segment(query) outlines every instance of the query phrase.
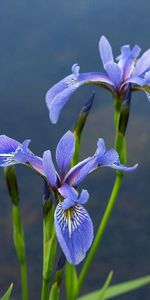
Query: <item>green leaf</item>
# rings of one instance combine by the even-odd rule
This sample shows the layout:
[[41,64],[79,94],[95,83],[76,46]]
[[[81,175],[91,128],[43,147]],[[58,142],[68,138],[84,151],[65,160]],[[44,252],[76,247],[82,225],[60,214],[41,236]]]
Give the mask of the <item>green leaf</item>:
[[102,288],[99,293],[98,298],[98,300],[105,300],[106,290],[107,292],[108,286],[109,286],[112,279],[113,274],[113,270],[112,272],[111,270]]
[[13,282],[9,287],[5,294],[3,296],[0,300],[9,300],[9,298],[11,294],[13,286]]
[[66,289],[67,299],[70,300],[74,299],[74,295],[77,287],[78,282],[77,273],[74,265],[67,263],[65,269],[65,277]]
[[[150,275],[149,275],[147,276],[146,276],[136,279],[121,283],[111,286],[106,290],[105,296],[105,300],[110,299],[114,297],[116,297],[137,289],[146,285],[150,284]],[[90,293],[78,298],[77,300],[99,300],[99,294],[102,289],[101,290]]]
[[54,283],[52,286],[50,293],[49,300],[59,300],[60,289],[59,288],[57,284],[58,283]]

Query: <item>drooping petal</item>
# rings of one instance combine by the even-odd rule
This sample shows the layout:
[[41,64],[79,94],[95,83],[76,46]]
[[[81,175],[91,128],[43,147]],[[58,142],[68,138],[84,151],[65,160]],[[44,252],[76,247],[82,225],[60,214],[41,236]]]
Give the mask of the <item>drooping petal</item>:
[[22,144],[19,142],[13,139],[12,139],[5,135],[1,135],[0,138],[0,166],[3,167],[21,163],[25,164],[26,163],[30,164],[33,168],[41,174],[43,175],[44,174],[42,158],[39,157],[34,155],[30,150],[28,147],[30,140],[25,140]]
[[109,62],[105,64],[105,69],[109,77],[113,83],[116,88],[118,89],[120,86],[122,74],[120,69],[117,63],[113,62]]
[[138,76],[142,74],[146,71],[147,71],[150,66],[150,49],[149,49],[145,52],[144,53],[140,59],[138,59],[137,63],[133,72],[133,76]]
[[105,65],[105,64],[109,62],[113,62],[114,60],[111,46],[109,42],[108,41],[105,36],[103,36],[100,38],[99,45],[99,50],[103,65],[104,67]]
[[138,164],[135,165],[131,167],[127,167],[121,164],[119,158],[119,156],[116,150],[115,149],[111,149],[107,151],[102,155],[100,155],[99,147],[101,147],[101,140],[103,139],[99,139],[97,145],[98,147],[96,152],[97,160],[97,168],[102,166],[109,167],[116,169],[121,170],[125,172],[129,172],[133,171],[137,168]]
[[22,144],[17,141],[13,139],[8,137],[9,136],[4,135],[0,135],[0,153],[8,153],[15,152],[17,148],[17,147],[21,145]]
[[74,206],[75,204],[73,200],[69,198],[65,198],[62,202],[62,208],[64,211]]
[[56,160],[62,176],[63,178],[65,174],[67,169],[69,166],[73,157],[75,149],[75,139],[74,134],[70,131],[68,131],[60,140],[57,146],[56,151]]
[[61,248],[65,255],[69,263],[76,265],[80,263],[84,258],[88,249],[91,246],[93,238],[93,225],[90,217],[86,210],[80,205],[78,204],[71,208],[66,211],[63,210],[62,205],[63,204],[59,203],[56,208],[54,216],[54,222],[57,239]]
[[48,150],[43,153],[43,165],[44,171],[48,180],[52,187],[55,187],[57,182],[58,176],[53,163],[51,154],[52,153]]
[[[66,77],[62,80],[56,84],[47,92],[46,97],[46,102],[49,112],[49,116],[52,123],[56,123],[58,119],[60,113],[63,107],[68,101],[73,93],[75,92],[77,88],[84,84],[93,83],[104,83],[108,84],[113,85],[113,84],[106,74],[95,72],[77,74],[74,69],[74,73]],[[77,65],[76,68],[77,70]]]
[[15,151],[21,144],[15,140],[10,138],[5,135],[0,135],[0,166],[5,167],[3,166],[7,166],[17,163],[14,160]]
[[123,171],[124,172],[131,172],[135,170],[136,170],[136,169],[138,166],[138,164],[133,165],[135,166],[129,167],[125,166],[121,164],[119,160],[118,161],[111,164],[112,165],[106,165],[114,169]]

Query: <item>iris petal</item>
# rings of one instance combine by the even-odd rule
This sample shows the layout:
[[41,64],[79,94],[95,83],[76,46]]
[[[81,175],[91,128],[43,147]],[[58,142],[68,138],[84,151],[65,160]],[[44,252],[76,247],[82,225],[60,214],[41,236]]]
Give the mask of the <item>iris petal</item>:
[[112,81],[108,78],[107,74],[95,72],[91,72],[78,74],[78,68],[76,64],[73,69],[74,73],[70,75],[69,75],[49,89],[49,90],[46,95],[46,102],[49,112],[49,116],[52,123],[56,123],[59,117],[59,115],[61,111],[64,106],[68,101],[71,96],[76,90],[79,87],[84,84],[93,83],[97,84],[98,83],[104,83],[108,84],[113,85]]
[[46,176],[48,180],[52,187],[55,187],[57,182],[57,175],[52,159],[51,154],[52,153],[48,150],[44,152],[43,157],[43,165]]
[[137,63],[133,72],[133,76],[138,76],[144,73],[150,66],[150,49],[149,49],[145,52],[144,53],[141,58],[138,59]]
[[5,135],[1,135],[0,138],[0,165],[1,167],[5,167],[16,164],[23,163],[28,163],[37,171],[41,174],[44,175],[43,164],[42,158],[39,157],[34,155],[28,148],[28,147],[30,140],[25,140],[22,144],[15,140],[10,138]]
[[104,67],[105,65],[105,64],[111,61],[112,63],[114,60],[112,50],[110,43],[108,41],[105,36],[102,36],[100,39],[99,44],[99,48],[100,54],[102,61]]
[[80,263],[84,258],[88,249],[91,246],[93,238],[93,225],[90,217],[86,210],[80,205],[78,204],[71,208],[66,211],[63,210],[62,205],[63,204],[59,203],[56,208],[54,218],[55,229],[58,242],[59,242],[60,246],[66,257],[69,263],[76,265]]
[[56,160],[59,168],[61,172],[61,175],[64,176],[68,167],[69,167],[71,161],[75,150],[75,139],[74,134],[70,131],[68,131],[60,140],[57,146],[56,151]]

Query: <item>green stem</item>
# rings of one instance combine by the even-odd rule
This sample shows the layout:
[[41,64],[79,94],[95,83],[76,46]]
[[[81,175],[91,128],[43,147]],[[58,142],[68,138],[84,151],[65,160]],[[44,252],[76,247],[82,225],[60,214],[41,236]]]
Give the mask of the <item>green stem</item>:
[[90,266],[97,249],[100,244],[105,230],[110,217],[117,198],[121,186],[123,175],[121,172],[117,174],[116,178],[111,195],[105,211],[101,222],[98,230],[91,248],[84,264],[79,277],[78,281],[78,285],[75,296],[77,297],[79,293]]
[[43,273],[42,286],[42,290],[41,299],[44,300],[48,300],[49,296],[49,292],[50,286],[49,287],[50,281],[50,277],[54,260],[56,251],[56,240],[54,228],[54,206],[52,205],[52,201],[47,199],[43,207],[44,216],[43,223]]
[[13,232],[13,236],[14,244],[20,266],[21,277],[22,291],[22,298],[23,300],[27,300],[28,298],[28,284],[27,275],[26,256],[25,243],[23,226],[21,218],[21,213],[19,205],[19,193],[16,175],[15,174],[15,170],[14,166],[9,166],[11,167],[4,168],[4,173],[8,189],[12,204],[12,212]]
[[13,226],[13,238],[16,251],[17,255],[20,265],[21,276],[22,292],[22,298],[23,300],[27,300],[28,298],[28,286],[27,275],[26,256],[25,246],[24,237],[23,226],[21,220],[21,214],[19,205],[15,205],[13,204],[12,208]]

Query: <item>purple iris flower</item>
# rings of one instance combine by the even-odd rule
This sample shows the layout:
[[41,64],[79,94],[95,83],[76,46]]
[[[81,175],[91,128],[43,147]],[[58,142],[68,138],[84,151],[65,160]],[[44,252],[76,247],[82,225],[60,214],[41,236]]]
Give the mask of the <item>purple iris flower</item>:
[[67,102],[72,94],[76,91],[76,89],[82,85],[91,83],[102,86],[111,92],[114,96],[119,95],[124,95],[125,92],[129,84],[134,90],[144,90],[150,100],[150,97],[147,86],[150,84],[150,48],[140,57],[142,58],[137,59],[141,51],[140,47],[136,45],[131,49],[129,45],[125,45],[121,47],[121,54],[117,58],[115,62],[111,46],[105,36],[100,37],[99,47],[100,55],[104,67],[105,73],[97,72],[79,73],[80,67],[75,63],[72,68],[72,73],[50,88],[46,95],[46,102],[49,112],[50,119],[52,123],[56,123],[58,119],[60,112],[63,107]]
[[132,167],[127,167],[121,164],[119,160],[118,154],[114,149],[106,150],[105,144],[103,139],[99,139],[97,145],[97,149],[94,155],[87,158],[73,167],[69,169],[70,164],[74,154],[75,148],[75,138],[72,132],[68,131],[60,140],[56,149],[56,161],[58,166],[59,172],[57,172],[53,163],[50,150],[45,151],[43,155],[43,159],[34,155],[28,147],[29,140],[25,140],[22,144],[4,135],[0,135],[0,166],[5,167],[15,164],[22,163],[30,166],[43,176],[45,177],[53,191],[58,193],[59,202],[56,207],[54,217],[54,222],[57,239],[68,261],[75,265],[81,262],[84,258],[88,249],[91,245],[93,238],[93,225],[90,217],[83,205],[88,201],[89,197],[88,191],[83,189],[80,194],[77,191],[78,185],[84,180],[87,175],[95,170],[99,167],[106,166],[127,172],[135,170],[137,166],[137,164]]
[[53,189],[58,191],[62,197],[56,208],[54,217],[55,227],[57,239],[68,261],[73,264],[77,264],[84,259],[87,251],[91,245],[93,238],[93,225],[90,216],[84,208],[83,205],[88,201],[89,195],[86,190],[82,190],[79,195],[76,189],[81,181],[82,182],[88,174],[102,166],[107,166],[116,169],[129,172],[134,170],[138,165],[129,168],[122,165],[119,160],[117,152],[113,149],[107,151],[103,139],[99,139],[97,145],[97,149],[94,155],[80,162],[69,170],[68,170],[75,151],[75,139],[73,134],[69,130],[61,139],[58,144],[56,150],[56,160],[59,171],[59,175],[56,170],[53,163],[50,150],[44,151],[43,160],[44,171],[49,182]]

